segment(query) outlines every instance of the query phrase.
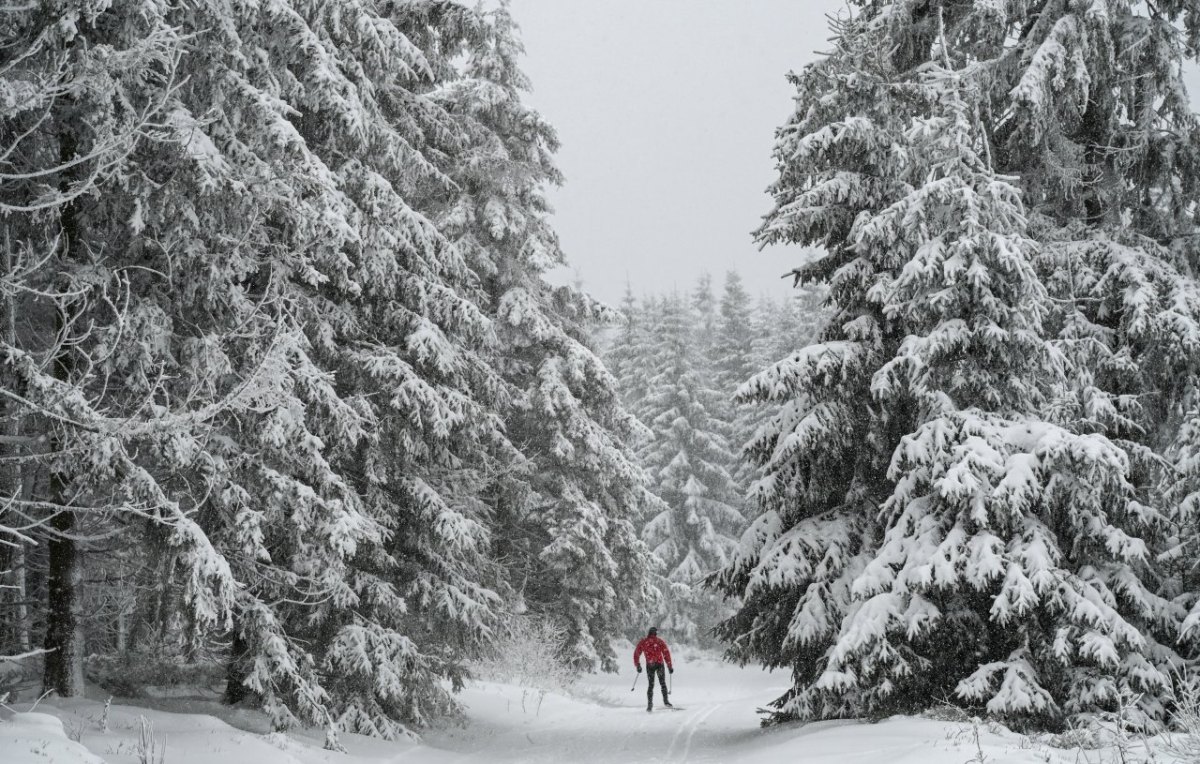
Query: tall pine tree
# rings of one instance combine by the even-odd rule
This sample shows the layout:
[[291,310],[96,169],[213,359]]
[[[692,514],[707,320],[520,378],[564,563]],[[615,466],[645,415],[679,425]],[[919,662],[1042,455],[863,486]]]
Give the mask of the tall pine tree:
[[498,554],[507,562],[508,582],[522,609],[551,620],[564,636],[563,652],[578,666],[616,668],[610,638],[655,595],[648,578],[649,553],[636,535],[636,520],[651,500],[644,475],[628,445],[638,426],[620,404],[614,379],[587,343],[594,325],[615,323],[617,316],[574,287],[551,287],[543,273],[566,262],[550,223],[544,188],[561,180],[551,158],[558,142],[551,128],[520,99],[529,85],[517,62],[522,51],[509,11],[503,6],[487,14],[488,36],[469,48],[465,75],[434,95],[464,127],[470,141],[448,171],[455,193],[445,199],[439,223],[469,260],[480,280],[497,339],[490,359],[512,394],[502,411],[509,439],[520,454],[514,468],[500,473],[488,490],[495,502],[493,520]]
[[[4,220],[3,463],[0,533],[22,547],[0,561],[33,573],[26,585],[45,604],[17,630],[20,644],[45,636],[47,686],[77,694],[87,623],[77,595],[84,565],[133,568],[138,625],[120,640],[131,664],[143,654],[229,644],[227,699],[260,702],[278,727],[308,722],[391,737],[450,711],[468,660],[495,634],[518,571],[535,567],[546,614],[571,621],[580,659],[611,659],[606,643],[623,611],[645,594],[645,558],[631,518],[648,495],[623,439],[633,423],[618,404],[611,379],[583,342],[586,324],[605,315],[583,295],[546,287],[539,274],[560,259],[539,187],[554,180],[549,129],[515,95],[522,85],[508,18],[448,2],[231,4],[221,0],[175,5],[124,0],[23,6],[5,11],[11,63],[0,76],[0,180]],[[518,520],[491,491],[524,481]],[[87,535],[111,538],[116,554],[80,556]],[[532,530],[537,538],[511,558],[498,544]],[[454,218],[455,206],[476,207],[477,219]],[[552,415],[554,432],[531,426]]]
[[664,300],[658,322],[654,327],[655,344],[650,390],[646,400],[647,423],[655,433],[655,439],[643,447],[643,459],[652,476],[654,492],[666,505],[646,523],[643,534],[665,566],[666,579],[676,585],[664,625],[694,641],[704,636],[721,610],[718,602],[698,589],[702,578],[727,562],[744,520],[736,507],[738,488],[731,474],[736,457],[731,453],[720,418],[722,399],[705,372],[696,314],[683,299],[674,294]]
[[[782,406],[752,447],[765,476],[755,491],[764,511],[744,537],[738,559],[715,580],[725,591],[746,597],[746,605],[721,628],[736,657],[792,667],[795,686],[776,702],[779,718],[814,718],[918,707],[933,697],[950,697],[1007,718],[1054,725],[1070,715],[1113,707],[1122,689],[1144,692],[1143,712],[1163,715],[1152,694],[1164,685],[1178,626],[1178,608],[1156,591],[1153,549],[1165,516],[1146,503],[1144,435],[1149,429],[1121,408],[1132,388],[1170,395],[1149,369],[1136,380],[1103,359],[1132,361],[1169,350],[1176,339],[1145,332],[1146,346],[1134,346],[1130,332],[1096,333],[1093,296],[1107,290],[1103,279],[1076,281],[1063,296],[1060,265],[1065,252],[1094,245],[1064,243],[1068,235],[1089,237],[1111,252],[1097,214],[1107,203],[1090,184],[1082,208],[1047,181],[1050,165],[1104,152],[1078,131],[1081,153],[1073,154],[1049,111],[1122,95],[1120,74],[1079,79],[1080,99],[1044,99],[1034,122],[1020,99],[1086,57],[1106,58],[1124,30],[1170,18],[1142,18],[1121,3],[1052,4],[1038,10],[981,3],[863,2],[859,15],[841,24],[835,52],[794,78],[799,93],[796,116],[779,132],[777,203],[759,237],[824,246],[829,254],[798,272],[798,279],[828,284],[835,313],[820,342],[763,372],[745,392]],[[1143,302],[1143,323],[1169,322],[1178,311],[1154,294]],[[1170,283],[1182,282],[1147,242],[1136,257]],[[1110,292],[1117,322],[1135,330],[1136,306]],[[1094,401],[1108,418],[1084,417],[1066,401]],[[1036,127],[1042,167],[1029,167],[1031,134],[1012,136]],[[1105,178],[1104,162],[1087,167]]]

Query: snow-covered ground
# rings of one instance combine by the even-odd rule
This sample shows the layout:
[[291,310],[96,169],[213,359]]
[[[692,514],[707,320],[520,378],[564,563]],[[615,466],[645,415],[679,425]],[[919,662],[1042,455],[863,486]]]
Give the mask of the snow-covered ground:
[[[730,666],[708,657],[685,657],[677,663],[673,701],[680,710],[646,712],[644,676],[631,693],[632,673],[587,677],[567,693],[540,693],[508,684],[476,682],[463,693],[469,723],[426,731],[421,742],[387,742],[350,735],[342,736],[347,754],[324,751],[321,733],[268,734],[264,720],[253,712],[223,708],[208,699],[177,697],[152,702],[153,708],[113,704],[102,731],[103,703],[95,700],[41,703],[33,714],[19,714],[0,725],[0,764],[141,764],[139,745],[143,717],[152,727],[151,736],[165,746],[164,764],[414,764],[509,762],[804,762],[808,764],[966,764],[982,760],[989,763],[1104,764],[1120,760],[1115,751],[1058,749],[1000,728],[923,718],[897,717],[877,723],[832,722],[761,729],[755,709],[783,690],[786,675]],[[1145,751],[1136,747],[1129,761],[1145,761]],[[1160,764],[1177,760],[1159,755]]]

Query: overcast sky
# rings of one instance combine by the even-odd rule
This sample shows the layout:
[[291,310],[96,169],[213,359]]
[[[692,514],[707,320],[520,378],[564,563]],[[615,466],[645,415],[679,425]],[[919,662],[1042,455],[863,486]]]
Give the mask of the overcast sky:
[[783,77],[829,48],[826,14],[845,6],[841,0],[511,0],[527,51],[524,68],[534,83],[529,100],[557,129],[563,145],[557,159],[567,183],[551,193],[557,228],[568,257],[588,290],[605,301],[619,302],[627,278],[638,295],[690,288],[700,273],[710,272],[719,283],[728,269],[740,271],[751,293],[787,294],[789,282],[779,277],[803,260],[802,250],[771,247],[759,252],[750,235],[771,205],[765,189],[773,177],[773,131],[790,114],[792,90]]

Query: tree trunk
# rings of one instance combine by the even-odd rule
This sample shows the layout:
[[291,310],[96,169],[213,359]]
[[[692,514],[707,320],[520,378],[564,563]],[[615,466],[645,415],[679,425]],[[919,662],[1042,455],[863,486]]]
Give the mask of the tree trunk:
[[23,653],[29,652],[31,645],[28,605],[27,567],[27,557],[24,546],[20,545],[16,549],[13,556],[14,574],[14,595],[17,599],[14,628],[18,650]]
[[[43,690],[53,690],[63,697],[83,696],[83,633],[79,591],[82,580],[82,568],[76,542],[67,536],[75,530],[76,520],[73,512],[62,512],[53,518],[50,524],[53,533],[48,542],[48,599],[46,632],[44,646],[49,651],[45,657],[43,679]],[[61,477],[53,475],[51,483],[61,483]]]
[[148,523],[142,535],[142,552],[146,561],[145,568],[136,574],[137,585],[134,594],[134,601],[128,616],[133,622],[129,624],[125,648],[122,652],[123,659],[130,661],[141,650],[158,645],[162,641],[165,618],[166,581],[170,575],[170,559],[166,547],[166,539],[162,528]]
[[[82,567],[79,549],[74,537],[78,519],[73,511],[57,510],[49,522],[48,557],[48,605],[44,648],[49,651],[44,661],[43,690],[55,690],[61,697],[77,697],[83,694],[83,658],[84,646],[80,592],[82,581]],[[61,209],[60,218],[64,264],[81,253],[79,222],[75,202],[70,202]],[[49,482],[49,504],[61,507],[73,503],[69,476],[64,473],[64,464],[52,466]],[[75,364],[70,346],[60,346],[56,351],[53,366],[54,377],[64,383],[71,383]],[[76,158],[77,138],[68,126],[60,135],[60,160],[64,166]],[[59,304],[56,313],[56,339],[62,343],[71,324],[67,312],[72,309],[69,304]],[[56,454],[68,447],[70,435],[60,423],[52,426],[51,454]],[[68,181],[65,176],[62,182],[65,191]]]
[[[49,519],[48,550],[46,629],[44,647],[49,651],[44,661],[43,690],[55,690],[61,697],[76,697],[83,695],[83,650],[82,609],[80,594],[83,575],[82,562],[75,536],[78,519],[75,512],[70,510],[59,510]],[[69,479],[60,466],[51,470],[49,478],[49,503],[55,506],[68,506],[74,501],[70,491]],[[70,379],[71,363],[67,350],[62,350],[55,362],[55,376],[64,382]],[[59,430],[51,440],[53,454],[67,446],[60,426],[56,426]],[[65,327],[66,321],[60,310],[59,321]]]
[[[29,630],[29,587],[26,583],[26,566],[25,543],[17,539],[17,546],[13,548],[11,560],[12,571],[13,619],[13,636],[19,652],[29,652],[30,645]],[[23,498],[26,492],[22,479],[22,468],[18,462],[6,462],[0,465],[0,501]],[[0,452],[9,457],[17,456],[21,448],[17,440],[20,434],[20,416],[16,403],[10,400],[4,402],[4,427],[2,431],[7,436],[8,444]],[[4,343],[11,348],[17,348],[17,294],[4,295]],[[3,262],[5,277],[11,274],[13,269],[12,230],[5,228]]]
[[231,705],[236,704],[250,698],[252,694],[245,684],[248,673],[246,665],[246,656],[249,646],[239,631],[236,627],[226,672],[226,684],[222,700],[223,703]]
[[123,606],[118,612],[116,649],[118,654],[124,658],[128,658],[128,635],[129,631],[128,622],[128,614]]
[[[18,540],[11,557],[13,597],[16,604],[14,608],[14,635],[19,653],[29,652],[31,645],[28,608],[27,557],[24,542]],[[22,466],[13,460],[0,465],[0,500],[21,498],[25,493],[22,479]],[[4,403],[3,424],[3,434],[8,436],[10,445],[3,450],[5,456],[16,456],[21,447],[17,443],[17,437],[21,434],[20,419],[16,403],[10,400]],[[4,297],[3,341],[9,347],[16,348],[16,295],[10,294]],[[3,273],[7,276],[13,270],[13,257],[11,231],[6,227],[3,254]]]

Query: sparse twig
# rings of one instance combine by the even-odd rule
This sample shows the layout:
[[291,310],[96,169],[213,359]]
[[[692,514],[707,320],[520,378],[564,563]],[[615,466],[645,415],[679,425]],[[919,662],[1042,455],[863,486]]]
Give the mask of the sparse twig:
[[31,713],[34,712],[37,707],[40,703],[43,700],[55,691],[51,689],[45,691],[31,706],[27,711]]
[[165,764],[165,742],[154,736],[153,725],[145,716],[139,716],[139,734],[136,751],[138,764]]
[[971,721],[972,725],[972,737],[976,750],[976,755],[967,761],[966,764],[986,764],[987,759],[982,749],[980,733],[981,720],[977,717],[972,717]]
[[72,719],[64,722],[64,728],[69,739],[75,742],[81,742],[86,723],[83,719],[76,717]]

